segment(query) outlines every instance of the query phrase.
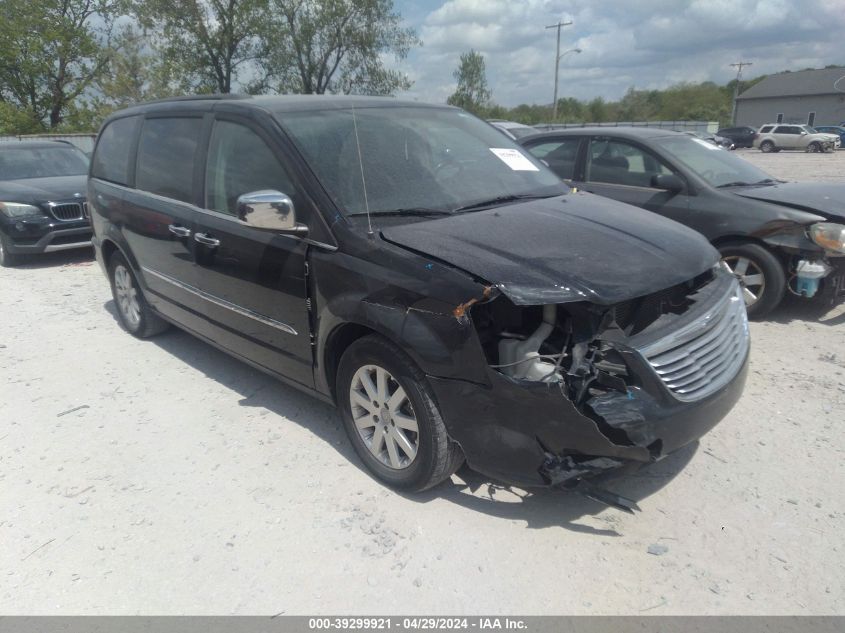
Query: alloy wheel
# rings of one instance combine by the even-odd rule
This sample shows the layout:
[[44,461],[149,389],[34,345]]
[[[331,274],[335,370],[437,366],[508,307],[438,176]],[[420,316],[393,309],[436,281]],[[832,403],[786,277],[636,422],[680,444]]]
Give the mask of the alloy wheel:
[[747,257],[737,255],[723,257],[722,261],[733,275],[737,278],[742,288],[744,299],[747,307],[754,305],[764,293],[766,285],[765,277],[761,269],[754,261]]
[[118,308],[127,323],[133,330],[139,326],[141,317],[141,313],[137,290],[131,274],[122,264],[118,264],[114,269],[114,276],[115,292]]
[[411,403],[404,389],[388,371],[377,365],[364,365],[356,371],[351,381],[349,394],[352,417],[358,434],[372,455],[387,467],[398,470],[408,468],[415,459],[419,448],[419,426]]

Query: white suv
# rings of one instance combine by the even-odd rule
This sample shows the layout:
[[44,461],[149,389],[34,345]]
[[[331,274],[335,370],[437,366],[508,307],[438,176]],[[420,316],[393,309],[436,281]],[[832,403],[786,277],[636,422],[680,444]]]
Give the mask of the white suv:
[[782,149],[798,149],[810,152],[821,152],[830,151],[840,148],[841,141],[838,135],[822,133],[807,125],[783,124],[768,124],[762,126],[753,142],[753,146],[764,152],[776,152]]

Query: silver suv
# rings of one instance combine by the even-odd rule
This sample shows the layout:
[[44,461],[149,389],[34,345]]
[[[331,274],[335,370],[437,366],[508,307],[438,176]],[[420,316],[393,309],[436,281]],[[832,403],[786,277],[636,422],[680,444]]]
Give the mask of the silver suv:
[[808,125],[782,124],[768,124],[762,126],[753,142],[753,146],[764,152],[777,152],[783,149],[803,150],[809,152],[821,152],[832,151],[840,147],[841,141],[837,135],[821,133]]

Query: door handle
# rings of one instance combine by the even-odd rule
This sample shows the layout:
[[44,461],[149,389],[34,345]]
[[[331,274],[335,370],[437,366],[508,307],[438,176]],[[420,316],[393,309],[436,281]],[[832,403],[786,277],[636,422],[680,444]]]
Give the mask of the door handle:
[[207,246],[216,247],[220,245],[220,240],[209,236],[203,233],[194,233],[194,239],[198,242]]
[[183,238],[189,237],[191,234],[191,230],[185,227],[180,226],[172,224],[168,226],[169,233],[170,232],[178,237]]

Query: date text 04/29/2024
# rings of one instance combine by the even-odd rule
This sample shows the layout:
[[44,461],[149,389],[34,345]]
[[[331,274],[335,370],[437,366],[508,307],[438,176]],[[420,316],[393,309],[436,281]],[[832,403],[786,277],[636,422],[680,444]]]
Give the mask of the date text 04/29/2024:
[[421,617],[391,618],[387,617],[352,617],[348,618],[310,618],[308,622],[308,628],[312,630],[445,630],[526,630],[526,623],[520,619],[493,617],[479,617],[475,618]]

